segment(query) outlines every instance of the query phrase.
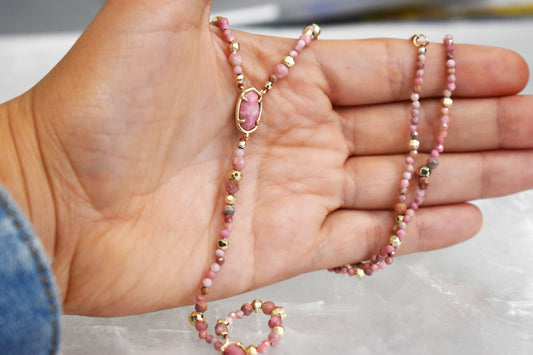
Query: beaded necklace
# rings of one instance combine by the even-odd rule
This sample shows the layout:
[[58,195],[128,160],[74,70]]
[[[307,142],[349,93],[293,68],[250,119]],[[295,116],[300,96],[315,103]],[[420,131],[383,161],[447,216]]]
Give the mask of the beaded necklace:
[[[216,243],[215,260],[210,266],[204,277],[200,291],[196,297],[195,309],[189,317],[189,321],[197,329],[200,338],[211,344],[222,355],[253,355],[264,352],[270,347],[278,345],[285,330],[282,324],[287,315],[284,308],[276,305],[272,302],[263,302],[257,299],[242,305],[240,309],[229,313],[227,317],[218,320],[215,326],[215,336],[207,333],[208,325],[203,314],[208,308],[205,299],[214,280],[225,262],[225,254],[228,247],[231,228],[233,222],[235,195],[239,190],[239,186],[245,166],[244,153],[248,139],[258,128],[261,120],[263,97],[270,91],[277,80],[286,77],[293,66],[298,55],[318,37],[321,31],[320,27],[315,24],[306,27],[293,48],[276,67],[261,91],[253,87],[245,89],[243,71],[241,66],[242,58],[239,52],[240,46],[229,28],[229,21],[223,17],[215,17],[211,22],[222,31],[222,35],[231,50],[228,59],[233,68],[239,92],[235,112],[235,123],[239,131],[243,134],[232,156],[232,170],[225,184],[226,192],[223,214],[224,226]],[[392,259],[406,234],[406,228],[423,202],[426,190],[429,186],[431,171],[437,167],[439,154],[443,152],[449,121],[449,109],[453,103],[451,96],[455,88],[455,65],[453,39],[449,34],[444,38],[447,54],[447,84],[441,103],[441,123],[439,132],[436,138],[436,145],[426,163],[417,170],[418,184],[413,202],[407,207],[407,195],[410,181],[415,174],[414,164],[420,145],[417,128],[419,122],[420,102],[428,41],[425,35],[420,34],[413,36],[412,40],[417,49],[418,56],[413,91],[411,95],[411,111],[409,153],[405,159],[405,170],[402,175],[397,203],[395,207],[396,216],[393,234],[388,244],[384,246],[368,261],[333,268],[327,270],[362,278],[392,263]],[[258,345],[244,346],[241,342],[229,340],[229,326],[236,320],[254,312],[271,316],[267,325],[272,329],[267,338]]]

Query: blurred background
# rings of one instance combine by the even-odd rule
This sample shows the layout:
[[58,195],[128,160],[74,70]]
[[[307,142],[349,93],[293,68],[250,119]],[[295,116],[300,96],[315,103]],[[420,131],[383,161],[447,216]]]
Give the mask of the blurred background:
[[[213,13],[231,17],[233,25],[276,23],[287,24],[314,21],[332,21],[375,20],[396,19],[468,17],[524,16],[533,14],[533,2],[529,0],[213,0]],[[106,0],[0,0],[0,34],[70,31],[78,31],[84,29]]]

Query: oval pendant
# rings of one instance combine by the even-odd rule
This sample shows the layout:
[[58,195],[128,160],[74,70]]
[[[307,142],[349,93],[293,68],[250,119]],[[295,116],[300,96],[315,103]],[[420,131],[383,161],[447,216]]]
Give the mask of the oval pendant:
[[260,122],[262,110],[262,92],[252,87],[241,92],[236,104],[235,116],[237,128],[247,135],[256,131]]

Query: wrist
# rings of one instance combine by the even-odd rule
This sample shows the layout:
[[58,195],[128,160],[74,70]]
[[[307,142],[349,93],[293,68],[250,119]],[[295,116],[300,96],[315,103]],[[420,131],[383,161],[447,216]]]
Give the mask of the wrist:
[[48,180],[46,170],[43,164],[42,153],[35,127],[35,123],[33,115],[32,96],[31,91],[6,103],[0,105],[0,167],[0,182],[10,194],[31,222],[49,257],[54,259],[55,241],[55,211],[52,192]]

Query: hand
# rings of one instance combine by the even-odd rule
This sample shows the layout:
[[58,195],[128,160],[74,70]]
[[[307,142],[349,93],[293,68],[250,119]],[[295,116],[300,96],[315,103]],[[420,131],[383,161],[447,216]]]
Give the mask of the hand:
[[[6,105],[8,113],[19,112],[21,127],[14,130],[17,143],[27,137],[37,149],[19,152],[19,161],[34,165],[38,183],[26,186],[29,195],[13,193],[30,215],[53,261],[53,268],[60,287],[66,313],[111,316],[145,312],[192,303],[214,254],[215,242],[222,227],[224,183],[230,167],[230,157],[240,136],[233,125],[233,111],[238,92],[219,31],[208,23],[210,1],[110,0],[65,58],[34,89]],[[416,51],[409,40],[367,40],[363,41],[316,41],[298,58],[296,67],[265,96],[262,122],[258,132],[253,134],[246,150],[244,176],[237,196],[235,221],[226,263],[213,284],[209,299],[226,297],[314,270],[365,260],[390,238],[392,212],[406,149],[409,103]],[[524,88],[528,67],[518,55],[502,49],[456,45],[458,84],[446,151],[433,178],[424,207],[418,213],[399,252],[408,253],[445,247],[472,237],[480,228],[481,216],[477,208],[464,201],[507,194],[533,187],[532,97],[512,96]],[[244,59],[243,66],[249,86],[262,87],[273,68],[292,47],[294,40],[258,36],[235,31]],[[444,78],[444,48],[434,43],[429,48],[420,131],[425,153],[431,148]]]

